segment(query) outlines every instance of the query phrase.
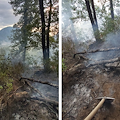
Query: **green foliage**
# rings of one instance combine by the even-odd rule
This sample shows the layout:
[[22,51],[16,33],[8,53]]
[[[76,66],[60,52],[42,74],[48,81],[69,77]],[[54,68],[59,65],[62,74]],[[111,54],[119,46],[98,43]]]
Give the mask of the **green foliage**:
[[[27,52],[26,61],[26,65],[31,66],[37,66],[37,59],[36,61],[37,58],[33,55],[29,55]],[[35,60],[35,58],[36,58],[36,59]]]
[[8,92],[12,91],[13,87],[13,81],[14,83],[13,79],[15,78],[19,78],[24,69],[23,65],[22,64],[18,62],[17,64],[17,62],[13,64],[12,61],[12,60],[9,55],[7,57],[6,52],[4,49],[0,49],[0,90],[2,90],[7,93],[10,93]]
[[[9,82],[6,84],[7,89],[6,90],[7,93],[9,93],[10,91],[12,91],[13,88],[13,85],[12,82],[10,82],[11,80],[9,80]],[[13,80],[12,80],[13,81]]]
[[7,73],[2,73],[4,72],[0,70],[0,90],[3,90],[7,92],[8,94],[13,88],[13,84],[12,86],[13,81],[14,80],[10,78]]
[[100,31],[102,32],[99,34],[101,34],[101,38],[105,39],[103,38],[105,38],[107,34],[118,31],[120,27],[120,17],[117,17],[117,15],[113,21],[111,18],[107,17],[105,17],[105,19],[102,25],[103,26]]
[[57,72],[58,75],[58,70],[59,58],[58,60],[59,56],[58,58],[59,53],[57,49],[54,53],[55,54],[51,57],[50,64],[50,69],[55,72]]
[[[58,30],[59,24],[58,26],[59,20],[59,16],[58,11],[59,7],[57,5],[59,1],[58,0],[53,2],[52,0],[52,7],[55,9],[52,9],[51,17],[51,21],[49,21],[49,17],[50,17],[48,13],[49,13],[48,7],[50,7],[50,3],[46,1],[44,1],[44,6],[43,4],[45,11],[44,9],[45,21],[45,33],[42,33],[42,29],[41,26],[42,26],[40,13],[39,0],[29,0],[25,1],[21,0],[10,0],[9,4],[10,3],[13,9],[15,15],[21,15],[21,17],[17,23],[17,24],[14,25],[15,30],[13,30],[13,35],[11,36],[11,40],[13,44],[13,52],[14,56],[20,55],[19,56],[23,57],[23,60],[26,64],[26,62],[29,64],[37,64],[34,58],[30,56],[29,58],[27,55],[27,51],[31,49],[32,48],[41,50],[40,49],[42,48],[42,44],[43,40],[42,39],[42,35],[45,34],[45,40],[47,37],[48,30],[47,32],[49,22],[51,23],[50,25],[49,34],[48,34],[50,39],[49,41],[50,47],[53,46],[55,47],[56,42],[52,36],[56,35],[58,33],[59,29]],[[49,63],[49,60],[44,61],[44,65],[45,64]],[[48,42],[45,42],[45,47],[47,46],[46,43]],[[55,4],[56,7],[54,7]],[[25,61],[26,60],[28,61]]]
[[64,72],[67,68],[64,61],[66,60],[63,58],[62,59],[62,72]]

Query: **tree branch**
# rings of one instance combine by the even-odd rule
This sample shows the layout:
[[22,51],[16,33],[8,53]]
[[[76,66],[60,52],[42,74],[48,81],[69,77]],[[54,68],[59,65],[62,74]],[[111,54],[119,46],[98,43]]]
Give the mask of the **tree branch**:
[[90,64],[85,67],[89,67],[97,65],[102,65],[103,64],[104,65],[110,63],[112,63],[120,61],[120,57],[112,59],[108,60],[104,60],[99,62],[97,62],[94,64]]
[[73,57],[74,59],[76,55],[81,54],[86,54],[98,52],[103,52],[112,51],[116,51],[120,50],[120,48],[109,48],[107,49],[100,49],[89,51],[85,51],[77,53],[75,53]]
[[41,81],[29,78],[21,77],[19,81],[22,81],[20,80],[24,79],[28,80],[32,82],[37,82],[43,84],[50,85],[48,86],[56,87],[58,90],[58,85],[52,83],[46,82]]

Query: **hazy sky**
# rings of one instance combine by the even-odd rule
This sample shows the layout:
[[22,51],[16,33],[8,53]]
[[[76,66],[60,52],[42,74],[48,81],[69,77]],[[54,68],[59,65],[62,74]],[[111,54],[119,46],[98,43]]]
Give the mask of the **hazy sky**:
[[14,16],[13,11],[11,5],[7,2],[9,2],[9,0],[0,0],[0,29],[1,29],[8,26],[12,26],[14,24],[18,22],[19,18],[19,16],[15,17],[15,14]]

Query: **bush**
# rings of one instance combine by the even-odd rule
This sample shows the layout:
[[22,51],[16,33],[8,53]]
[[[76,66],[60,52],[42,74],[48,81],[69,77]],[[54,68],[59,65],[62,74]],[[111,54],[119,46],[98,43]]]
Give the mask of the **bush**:
[[63,57],[62,62],[62,72],[64,72],[67,68],[64,62],[65,60]]
[[1,51],[3,52],[0,52],[0,91],[5,91],[3,92],[9,93],[13,88],[13,84],[14,80],[12,79],[16,78],[15,79],[20,77],[21,73],[24,71],[24,67],[22,63],[19,62],[13,63],[11,57],[10,59],[10,55],[6,56],[6,52],[3,48],[2,50],[0,50]]
[[58,75],[58,68],[59,58],[58,60],[59,56],[58,51],[57,49],[54,53],[55,54],[51,57],[50,64],[50,69],[55,72],[57,72]]

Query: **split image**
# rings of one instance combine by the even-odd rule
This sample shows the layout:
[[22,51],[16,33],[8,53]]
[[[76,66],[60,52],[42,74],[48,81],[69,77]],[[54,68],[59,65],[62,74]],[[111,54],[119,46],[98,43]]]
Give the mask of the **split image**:
[[119,110],[120,112],[120,96],[119,92],[120,84],[120,41],[120,0],[64,0],[60,1],[56,0],[1,0],[0,5],[0,120],[105,120],[120,120]]

